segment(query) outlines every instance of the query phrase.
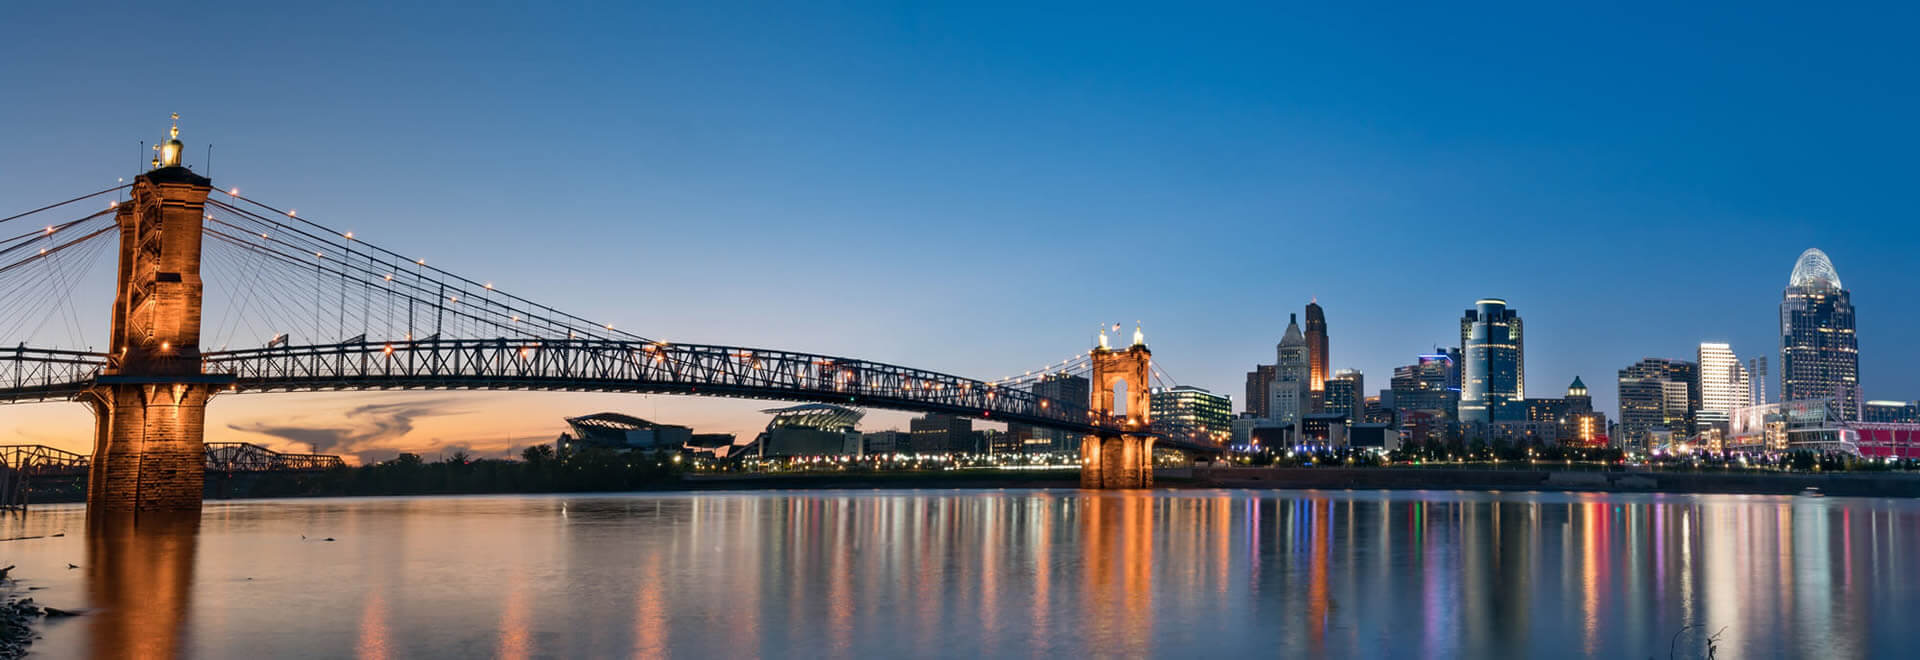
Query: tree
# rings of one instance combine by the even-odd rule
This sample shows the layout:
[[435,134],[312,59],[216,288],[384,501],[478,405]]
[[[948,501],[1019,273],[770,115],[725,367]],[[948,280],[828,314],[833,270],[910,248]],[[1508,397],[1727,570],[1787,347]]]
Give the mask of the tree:
[[530,446],[524,449],[521,455],[523,460],[528,463],[535,464],[542,464],[554,458],[555,452],[552,445],[543,444]]

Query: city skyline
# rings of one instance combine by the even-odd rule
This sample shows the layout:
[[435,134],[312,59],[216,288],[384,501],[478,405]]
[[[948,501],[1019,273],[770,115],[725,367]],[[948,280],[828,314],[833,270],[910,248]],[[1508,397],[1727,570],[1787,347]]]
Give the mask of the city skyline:
[[[221,18],[148,20],[243,65],[217,70],[182,61],[191,78],[225,81],[189,92],[163,90],[143,104],[25,105],[0,110],[14,157],[33,160],[0,183],[7,213],[110,185],[135,171],[138,141],[155,141],[167,112],[182,112],[188,163],[207,167],[214,180],[397,245],[417,246],[437,264],[650,336],[854,354],[987,379],[1022,372],[1084,349],[1087,325],[1116,318],[1144,320],[1161,364],[1182,383],[1237,396],[1246,365],[1262,360],[1300,304],[1317,298],[1336,330],[1327,371],[1360,369],[1373,384],[1449,339],[1458,310],[1479,297],[1502,297],[1527,314],[1527,379],[1553,386],[1584,376],[1601,411],[1618,409],[1610,373],[1643,357],[1689,358],[1700,342],[1729,342],[1743,357],[1774,357],[1781,276],[1796,253],[1817,246],[1838,262],[1859,305],[1864,399],[1920,399],[1920,359],[1905,347],[1920,314],[1895,302],[1912,281],[1900,258],[1919,240],[1891,183],[1912,133],[1877,134],[1872,145],[1843,125],[1749,148],[1749,132],[1699,128],[1712,121],[1763,127],[1795,119],[1795,107],[1769,106],[1776,85],[1821,89],[1873,112],[1905,113],[1912,101],[1819,78],[1861,54],[1839,46],[1774,80],[1726,79],[1709,91],[1676,90],[1675,118],[1627,132],[1605,116],[1651,109],[1631,102],[1512,116],[1532,98],[1472,77],[1448,77],[1458,88],[1434,87],[1390,70],[1408,50],[1373,54],[1286,28],[1433,110],[1395,113],[1391,93],[1341,90],[1319,79],[1334,70],[1303,65],[1224,97],[1172,75],[1120,83],[1108,65],[1066,49],[1044,52],[1034,76],[1087,80],[1083,98],[1036,98],[1033,77],[971,78],[966,60],[1004,75],[1015,61],[992,57],[994,41],[1045,26],[1129,63],[1122,42],[1161,34],[1148,21],[1122,16],[1077,29],[1064,19],[996,28],[991,12],[921,16],[960,38],[932,49],[866,44],[873,52],[833,52],[834,37],[761,24],[715,28],[708,17],[642,15],[664,27],[636,38],[668,57],[731,52],[702,85],[640,69],[584,93],[588,102],[642,112],[591,134],[542,103],[536,64],[611,58],[606,44],[577,42],[580,16],[469,15],[474,35],[499,34],[511,20],[529,19],[528,40],[506,55],[453,35],[398,35],[356,26],[275,48],[217,39]],[[758,430],[760,403],[604,395],[426,394],[218,400],[209,413],[222,439],[364,443],[385,450],[550,442],[567,417],[607,410],[724,433]],[[1,46],[9,56],[67,63],[9,75],[9,87],[35,99],[131,85],[141,39],[112,37],[89,53],[55,38],[87,22],[54,6],[22,10],[52,28]],[[1160,267],[1034,275],[1035,264],[1090,253],[1087,234],[1151,237]],[[89,414],[73,405],[18,407],[0,425],[11,440],[83,447]],[[1257,45],[1204,47],[1172,65],[1176,72],[1210,71],[1244,82],[1269,75],[1288,51]],[[436,67],[395,69],[395,82],[344,79],[289,52],[326,50],[368,67],[398,49],[435,55]],[[999,93],[1005,105],[943,110],[938,89],[885,69],[866,78],[831,67],[855,61],[900,61],[972,98]],[[1254,246],[1317,230],[1329,244],[1270,269]],[[872,256],[821,264],[785,248],[823,232]],[[1503,35],[1494,44],[1532,47],[1589,76],[1615,71],[1572,51]],[[1498,272],[1459,269],[1459,253],[1492,241],[1506,261]],[[1606,15],[1585,39],[1619,27],[1677,48],[1677,37]],[[100,333],[101,296],[76,292],[82,333]],[[806,86],[859,102],[808,100],[781,113],[754,100],[792,100]],[[837,28],[903,35],[916,23],[895,17]],[[455,105],[432,82],[450,70],[471,86]],[[859,292],[847,310],[818,311],[820,291]],[[1207,128],[1205,118],[1230,112],[1248,116],[1235,135]],[[719,37],[700,48],[656,36],[699,29]],[[1678,308],[1655,324],[1622,318],[1653,303]],[[1513,141],[1488,132],[1474,117],[1502,111]],[[1788,25],[1756,25],[1732,38],[1759,44]],[[1594,101],[1576,88],[1537,82],[1552,99]],[[1215,234],[1166,234],[1196,212]],[[1743,237],[1738,249],[1701,252],[1697,245],[1729,234]],[[576,291],[581,280],[628,285],[612,296]],[[489,187],[504,166],[526,179],[516,190]],[[702,248],[681,254],[646,249],[653,237]],[[1381,259],[1383,246],[1430,258],[1427,263]],[[1335,13],[1314,18],[1341,26],[1370,18]],[[1679,85],[1683,73],[1665,73],[1639,84]],[[493,82],[469,78],[490,66],[510,73]],[[1812,164],[1854,162],[1847,178]],[[445,235],[469,228],[478,238],[450,246]],[[930,121],[947,132],[935,139],[915,130]],[[1124,281],[1138,296],[1103,295]],[[905,426],[878,413],[868,427]]]

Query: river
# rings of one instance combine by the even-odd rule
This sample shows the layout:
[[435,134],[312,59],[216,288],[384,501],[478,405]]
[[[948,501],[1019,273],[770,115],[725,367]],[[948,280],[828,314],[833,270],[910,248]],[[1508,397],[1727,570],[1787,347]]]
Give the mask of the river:
[[283,500],[209,502],[197,524],[144,524],[138,533],[89,535],[81,506],[50,506],[0,519],[0,537],[66,534],[0,542],[0,558],[39,603],[90,612],[47,622],[32,650],[38,657],[359,658],[708,657],[1222,657],[1237,656],[1445,658],[1550,657],[1645,658],[1704,657],[1707,636],[1718,632],[1718,657],[1887,657],[1908,652],[1920,603],[1920,501],[1843,498],[1418,491],[1266,491],[882,490]]

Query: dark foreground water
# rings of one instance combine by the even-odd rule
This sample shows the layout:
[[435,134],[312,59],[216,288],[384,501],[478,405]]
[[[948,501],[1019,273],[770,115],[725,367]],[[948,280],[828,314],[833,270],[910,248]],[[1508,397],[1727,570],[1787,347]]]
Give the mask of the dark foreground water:
[[1910,501],[1827,498],[1437,492],[1193,491],[1086,493],[1074,491],[813,491],[562,497],[506,497],[210,502],[196,532],[155,525],[138,533],[88,538],[81,508],[44,509],[0,523],[4,537],[65,532],[65,537],[0,542],[0,557],[44,605],[95,609],[87,616],[50,622],[33,650],[42,657],[340,658],[617,657],[1231,657],[1670,657],[1704,657],[1704,636],[1720,630],[1719,657],[1899,657],[1920,639],[1920,504]]

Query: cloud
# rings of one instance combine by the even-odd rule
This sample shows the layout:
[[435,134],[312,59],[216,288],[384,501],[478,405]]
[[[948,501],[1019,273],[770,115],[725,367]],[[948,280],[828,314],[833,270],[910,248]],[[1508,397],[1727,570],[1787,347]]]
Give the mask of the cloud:
[[255,421],[228,424],[230,430],[269,436],[285,442],[267,444],[280,448],[293,444],[292,450],[355,456],[362,463],[390,458],[398,452],[407,450],[405,437],[415,429],[416,419],[467,414],[456,408],[454,399],[430,399],[423,400],[361,405],[347,410],[342,415],[343,424],[301,424],[296,420]]

